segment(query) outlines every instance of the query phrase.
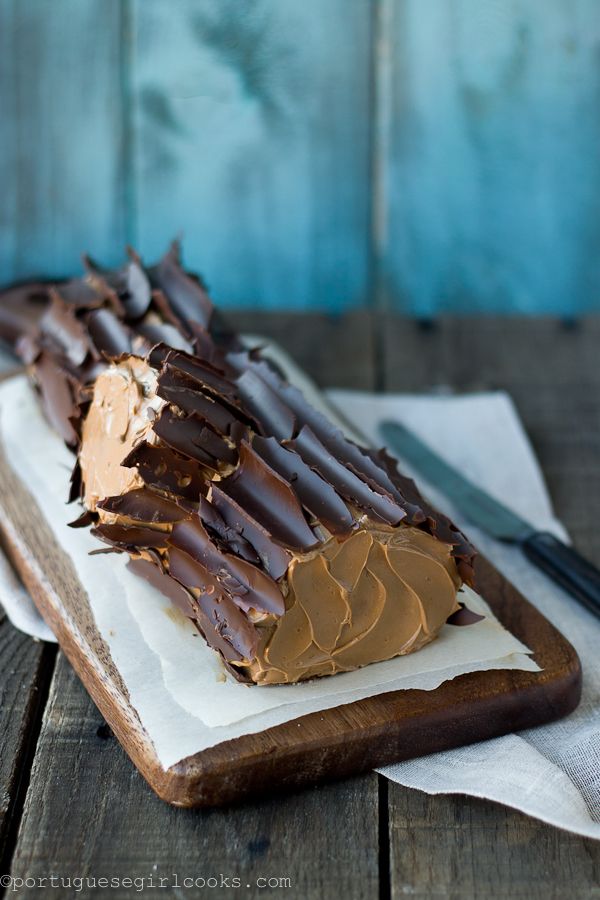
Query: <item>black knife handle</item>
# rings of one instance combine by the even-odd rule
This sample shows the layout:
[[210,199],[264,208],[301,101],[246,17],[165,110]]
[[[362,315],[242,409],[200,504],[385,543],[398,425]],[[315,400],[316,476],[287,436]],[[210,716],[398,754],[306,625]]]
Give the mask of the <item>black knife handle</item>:
[[538,532],[525,539],[522,545],[525,555],[551,578],[600,617],[600,570],[574,550],[548,532]]

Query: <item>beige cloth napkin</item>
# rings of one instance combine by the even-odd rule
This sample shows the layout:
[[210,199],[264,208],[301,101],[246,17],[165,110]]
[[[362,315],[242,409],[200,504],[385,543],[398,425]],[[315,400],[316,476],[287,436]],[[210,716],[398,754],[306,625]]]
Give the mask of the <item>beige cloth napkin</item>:
[[[495,800],[558,827],[587,837],[600,838],[600,621],[532,566],[518,550],[491,539],[463,519],[440,494],[424,483],[426,494],[463,526],[475,544],[574,645],[582,662],[584,675],[582,704],[568,717],[546,726],[389,766],[380,771],[393,781],[434,794],[459,793]],[[452,464],[459,464],[473,479],[537,527],[564,537],[564,529],[554,516],[543,477],[510,398],[502,393],[461,396],[412,396],[392,395],[383,397],[345,392],[330,392],[330,397],[350,421],[358,423],[369,439],[380,444],[376,426],[385,418],[396,418],[410,428]]]

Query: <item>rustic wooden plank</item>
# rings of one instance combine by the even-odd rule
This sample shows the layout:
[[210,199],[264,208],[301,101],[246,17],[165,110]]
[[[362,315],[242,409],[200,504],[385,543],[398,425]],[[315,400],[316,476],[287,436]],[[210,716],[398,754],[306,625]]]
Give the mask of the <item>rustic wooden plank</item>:
[[[459,390],[506,388],[515,400],[546,475],[557,513],[564,522],[581,551],[600,563],[600,537],[596,526],[600,510],[600,486],[597,463],[600,453],[600,375],[597,364],[600,318],[589,318],[574,330],[567,330],[552,319],[443,319],[433,328],[424,328],[404,319],[389,317],[381,328],[386,387],[390,390],[418,391],[448,385]],[[433,797],[389,783],[391,897],[407,895],[464,898],[480,897],[587,898],[599,889],[600,844],[570,835],[496,804],[462,797]]]
[[0,108],[2,112],[2,140],[0,144],[0,180],[4,188],[0,211],[0,282],[6,282],[36,273],[55,276],[79,271],[81,250],[88,248],[105,260],[118,260],[125,240],[123,213],[120,202],[122,185],[121,46],[120,42],[121,8],[120,0],[56,0],[50,4],[40,0],[2,0],[0,7]]
[[13,628],[0,606],[0,872],[5,871],[21,809],[44,703],[51,674],[55,651],[53,647],[37,643]]
[[391,858],[391,900],[408,895],[421,898],[442,897],[452,900],[467,900],[492,897],[507,900],[526,897],[532,900],[562,900],[566,897],[583,900],[596,895],[600,885],[600,850],[597,842],[559,831],[502,806],[473,798],[437,796],[433,797],[389,783]]
[[184,231],[186,262],[204,273],[220,304],[269,308],[324,308],[336,310],[359,304],[365,297],[368,279],[370,38],[370,5],[360,0],[263,0],[240,5],[236,0],[181,0],[175,6],[170,0],[134,1],[134,45],[131,84],[134,124],[134,181],[136,240],[145,256],[158,255],[176,232]]
[[428,316],[436,311],[567,312],[596,308],[600,275],[596,262],[600,245],[600,160],[589,149],[600,142],[597,53],[600,25],[596,0],[547,0],[543,2],[484,0],[382,0],[391,10],[387,52],[389,60],[387,175],[388,224],[385,269],[389,289],[399,310]]
[[[255,878],[270,875],[292,878],[291,896],[311,898],[378,896],[378,778],[370,775],[276,799],[221,811],[174,810],[159,801],[150,791],[113,738],[109,738],[99,714],[62,656],[52,685],[51,697],[40,738],[12,871],[14,875],[45,875],[50,871],[115,877],[159,875],[241,875],[243,885],[253,884],[248,896],[261,895]],[[300,329],[296,317],[288,317],[288,328],[269,317],[251,316],[252,330],[283,338],[282,342],[301,364],[311,363],[311,373],[321,378],[317,360],[325,358],[316,329],[317,317]],[[363,342],[364,321],[348,316],[337,324],[338,341],[329,348],[335,358],[336,348],[365,347],[361,363],[362,379],[357,386],[368,388],[372,383],[373,356],[371,342]],[[115,898],[132,896],[126,889],[109,894]],[[234,324],[245,327],[246,315],[234,317]],[[345,368],[350,385],[356,386],[356,375]]]
[[[39,877],[52,872],[101,877],[178,877],[181,884],[186,877],[240,877],[246,896],[262,896],[258,877],[281,877],[290,878],[289,896],[312,898],[377,896],[378,881],[377,860],[377,797],[375,776],[370,775],[338,785],[316,788],[278,800],[267,799],[254,805],[207,812],[179,810],[166,806],[152,794],[103,725],[102,719],[62,655],[58,664],[37,753],[12,872],[15,877]],[[109,892],[114,898],[131,898],[131,890],[126,887]],[[190,897],[204,895],[200,889],[181,892]]]
[[227,318],[241,333],[263,335],[275,341],[289,352],[301,368],[312,376],[321,387],[336,387],[360,390],[371,390],[375,388],[377,357],[374,328],[374,317],[368,312],[362,310],[345,314],[343,318],[335,315],[273,312],[269,313],[234,310],[227,313]]

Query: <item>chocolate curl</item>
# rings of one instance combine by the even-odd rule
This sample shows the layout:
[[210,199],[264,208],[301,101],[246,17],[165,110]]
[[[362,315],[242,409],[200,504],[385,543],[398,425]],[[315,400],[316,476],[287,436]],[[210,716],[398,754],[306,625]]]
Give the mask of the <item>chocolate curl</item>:
[[196,461],[185,458],[167,447],[149,444],[141,441],[120,464],[129,468],[136,467],[141,478],[148,486],[157,488],[180,496],[192,501],[197,502],[200,495],[206,493],[208,486],[208,482],[200,465]]
[[275,436],[280,441],[292,438],[296,424],[295,416],[269,384],[253,371],[247,370],[236,379],[236,387],[245,405],[259,424],[263,434]]
[[245,560],[254,564],[260,564],[261,560],[249,542],[236,530],[230,526],[213,503],[209,502],[206,498],[200,497],[198,513],[202,522],[214,538],[216,543],[220,544],[222,549],[230,550]]
[[119,523],[101,523],[91,529],[91,533],[106,543],[129,552],[133,552],[149,548],[156,549],[168,547],[166,532],[156,530],[135,525],[126,525]]
[[118,357],[132,352],[131,333],[117,318],[111,311],[105,308],[101,308],[92,311],[86,315],[86,322],[89,334],[97,351],[108,357]]
[[379,519],[391,525],[396,525],[406,516],[405,512],[391,496],[375,491],[356,474],[331,455],[308,426],[304,426],[294,441],[289,442],[289,446],[299,454],[307,464],[313,468],[334,487],[337,492],[351,502],[373,514]]
[[183,417],[178,416],[166,405],[153,425],[152,430],[168,447],[217,471],[221,462],[233,464],[238,460],[236,450],[232,447],[213,430],[204,419],[194,414]]
[[478,614],[466,607],[464,603],[460,602],[459,605],[460,608],[447,619],[447,624],[455,626],[466,626],[471,625],[483,620],[485,616]]
[[201,386],[196,379],[184,371],[166,362],[159,376],[157,386],[157,395],[175,405],[186,413],[195,413],[210,424],[212,428],[224,435],[229,436],[234,432],[238,434],[245,431],[245,423],[227,407],[223,405],[211,394],[202,392]]
[[252,447],[264,461],[290,484],[304,506],[314,517],[322,522],[332,534],[344,534],[350,531],[354,524],[353,516],[344,502],[331,485],[305,463],[299,454],[291,449],[284,447],[273,437],[266,438],[256,435],[252,438]]
[[77,385],[72,376],[56,363],[51,354],[44,351],[38,357],[35,364],[35,373],[37,385],[40,392],[43,409],[48,420],[69,447],[74,448],[78,442],[78,435],[72,423],[72,419],[77,417],[78,408],[77,403]]
[[221,402],[226,401],[237,404],[238,396],[235,386],[226,376],[224,372],[216,366],[189,354],[169,348],[153,348],[150,364],[154,365],[158,355],[165,349],[169,350],[163,358],[163,363],[186,373],[194,379],[206,390],[215,395]]
[[[187,617],[191,619],[207,643],[222,655],[226,661],[238,661],[251,657],[252,649],[257,643],[256,634],[247,630],[247,622],[242,640],[236,640],[237,636],[230,628],[227,621],[220,612],[218,601],[220,597],[213,599],[204,593],[199,600],[173,577],[171,577],[156,563],[141,557],[133,557],[128,562],[128,568],[141,577],[164,595]],[[233,618],[239,614],[239,610],[233,607]],[[233,668],[233,673],[239,678],[239,670]],[[239,649],[234,648],[232,640],[237,644]]]
[[231,531],[243,537],[255,549],[257,556],[257,561],[260,561],[268,573],[276,580],[280,579],[286,572],[291,560],[290,554],[279,545],[274,542],[270,534],[259,522],[254,519],[236,502],[213,484],[211,490],[211,502]]
[[50,288],[50,303],[40,320],[40,331],[43,342],[49,349],[57,351],[75,368],[82,366],[88,354],[93,350],[89,334],[84,325],[76,316],[74,308],[66,303],[55,289]]
[[[251,608],[261,612],[282,615],[285,610],[284,600],[279,588],[272,578],[253,565],[240,558],[219,549],[211,539],[198,517],[174,524],[169,540],[169,545],[183,552],[202,566],[221,584],[223,590],[231,596],[236,605],[247,612]],[[183,581],[190,588],[198,585]],[[168,558],[172,559],[171,551]]]
[[184,271],[180,261],[180,250],[178,241],[174,241],[169,249],[157,265],[151,268],[150,275],[152,284],[163,292],[176,316],[187,325],[191,322],[198,322],[203,328],[208,329],[212,318],[214,307],[202,282]]
[[97,504],[98,508],[106,512],[150,525],[173,524],[190,517],[190,510],[183,507],[175,501],[147,488],[138,488],[123,494],[103,499]]
[[25,338],[36,341],[39,331],[39,321],[48,303],[48,297],[49,285],[43,282],[32,282],[34,283],[15,284],[0,291],[0,339],[4,340],[19,352],[17,346],[20,341]]
[[258,456],[247,442],[243,441],[240,447],[240,460],[237,469],[229,476],[220,481],[218,486],[222,492],[231,498],[270,533],[273,539],[287,548],[305,551],[319,544],[319,539],[308,525],[300,504],[290,485]]

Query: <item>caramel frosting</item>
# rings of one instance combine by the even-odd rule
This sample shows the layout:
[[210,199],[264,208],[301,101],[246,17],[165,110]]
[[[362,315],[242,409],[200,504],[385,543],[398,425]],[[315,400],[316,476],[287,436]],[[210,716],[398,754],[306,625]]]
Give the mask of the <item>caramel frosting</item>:
[[262,684],[295,682],[303,679],[346,671],[417,650],[432,640],[450,615],[459,609],[456,596],[460,581],[451,554],[451,547],[415,528],[403,527],[396,530],[362,529],[343,540],[333,537],[316,552],[294,559],[289,566],[286,611],[272,627],[263,628],[255,658],[247,667],[253,681]]
[[83,499],[85,507],[90,511],[95,511],[99,500],[116,495],[120,495],[144,484],[135,468],[127,468],[120,465],[135,445],[141,442],[150,432],[152,421],[164,403],[156,394],[156,374],[145,360],[132,356],[104,370],[96,379],[92,401],[82,426],[79,461],[84,487]]
[[40,284],[16,288],[0,297],[0,332],[10,339],[33,374],[47,418],[77,455],[69,499],[81,499],[85,511],[72,525],[87,528],[113,550],[129,554],[132,569],[168,596],[191,620],[237,679],[258,684],[288,683],[349,670],[415,651],[434,638],[450,615],[457,624],[457,592],[463,581],[472,585],[474,550],[458,528],[423,499],[413,482],[399,473],[392,457],[352,442],[256,352],[250,352],[224,327],[200,279],[183,270],[176,243],[156,265],[145,267],[133,250],[121,270],[105,270],[86,256],[84,277],[52,286]]

